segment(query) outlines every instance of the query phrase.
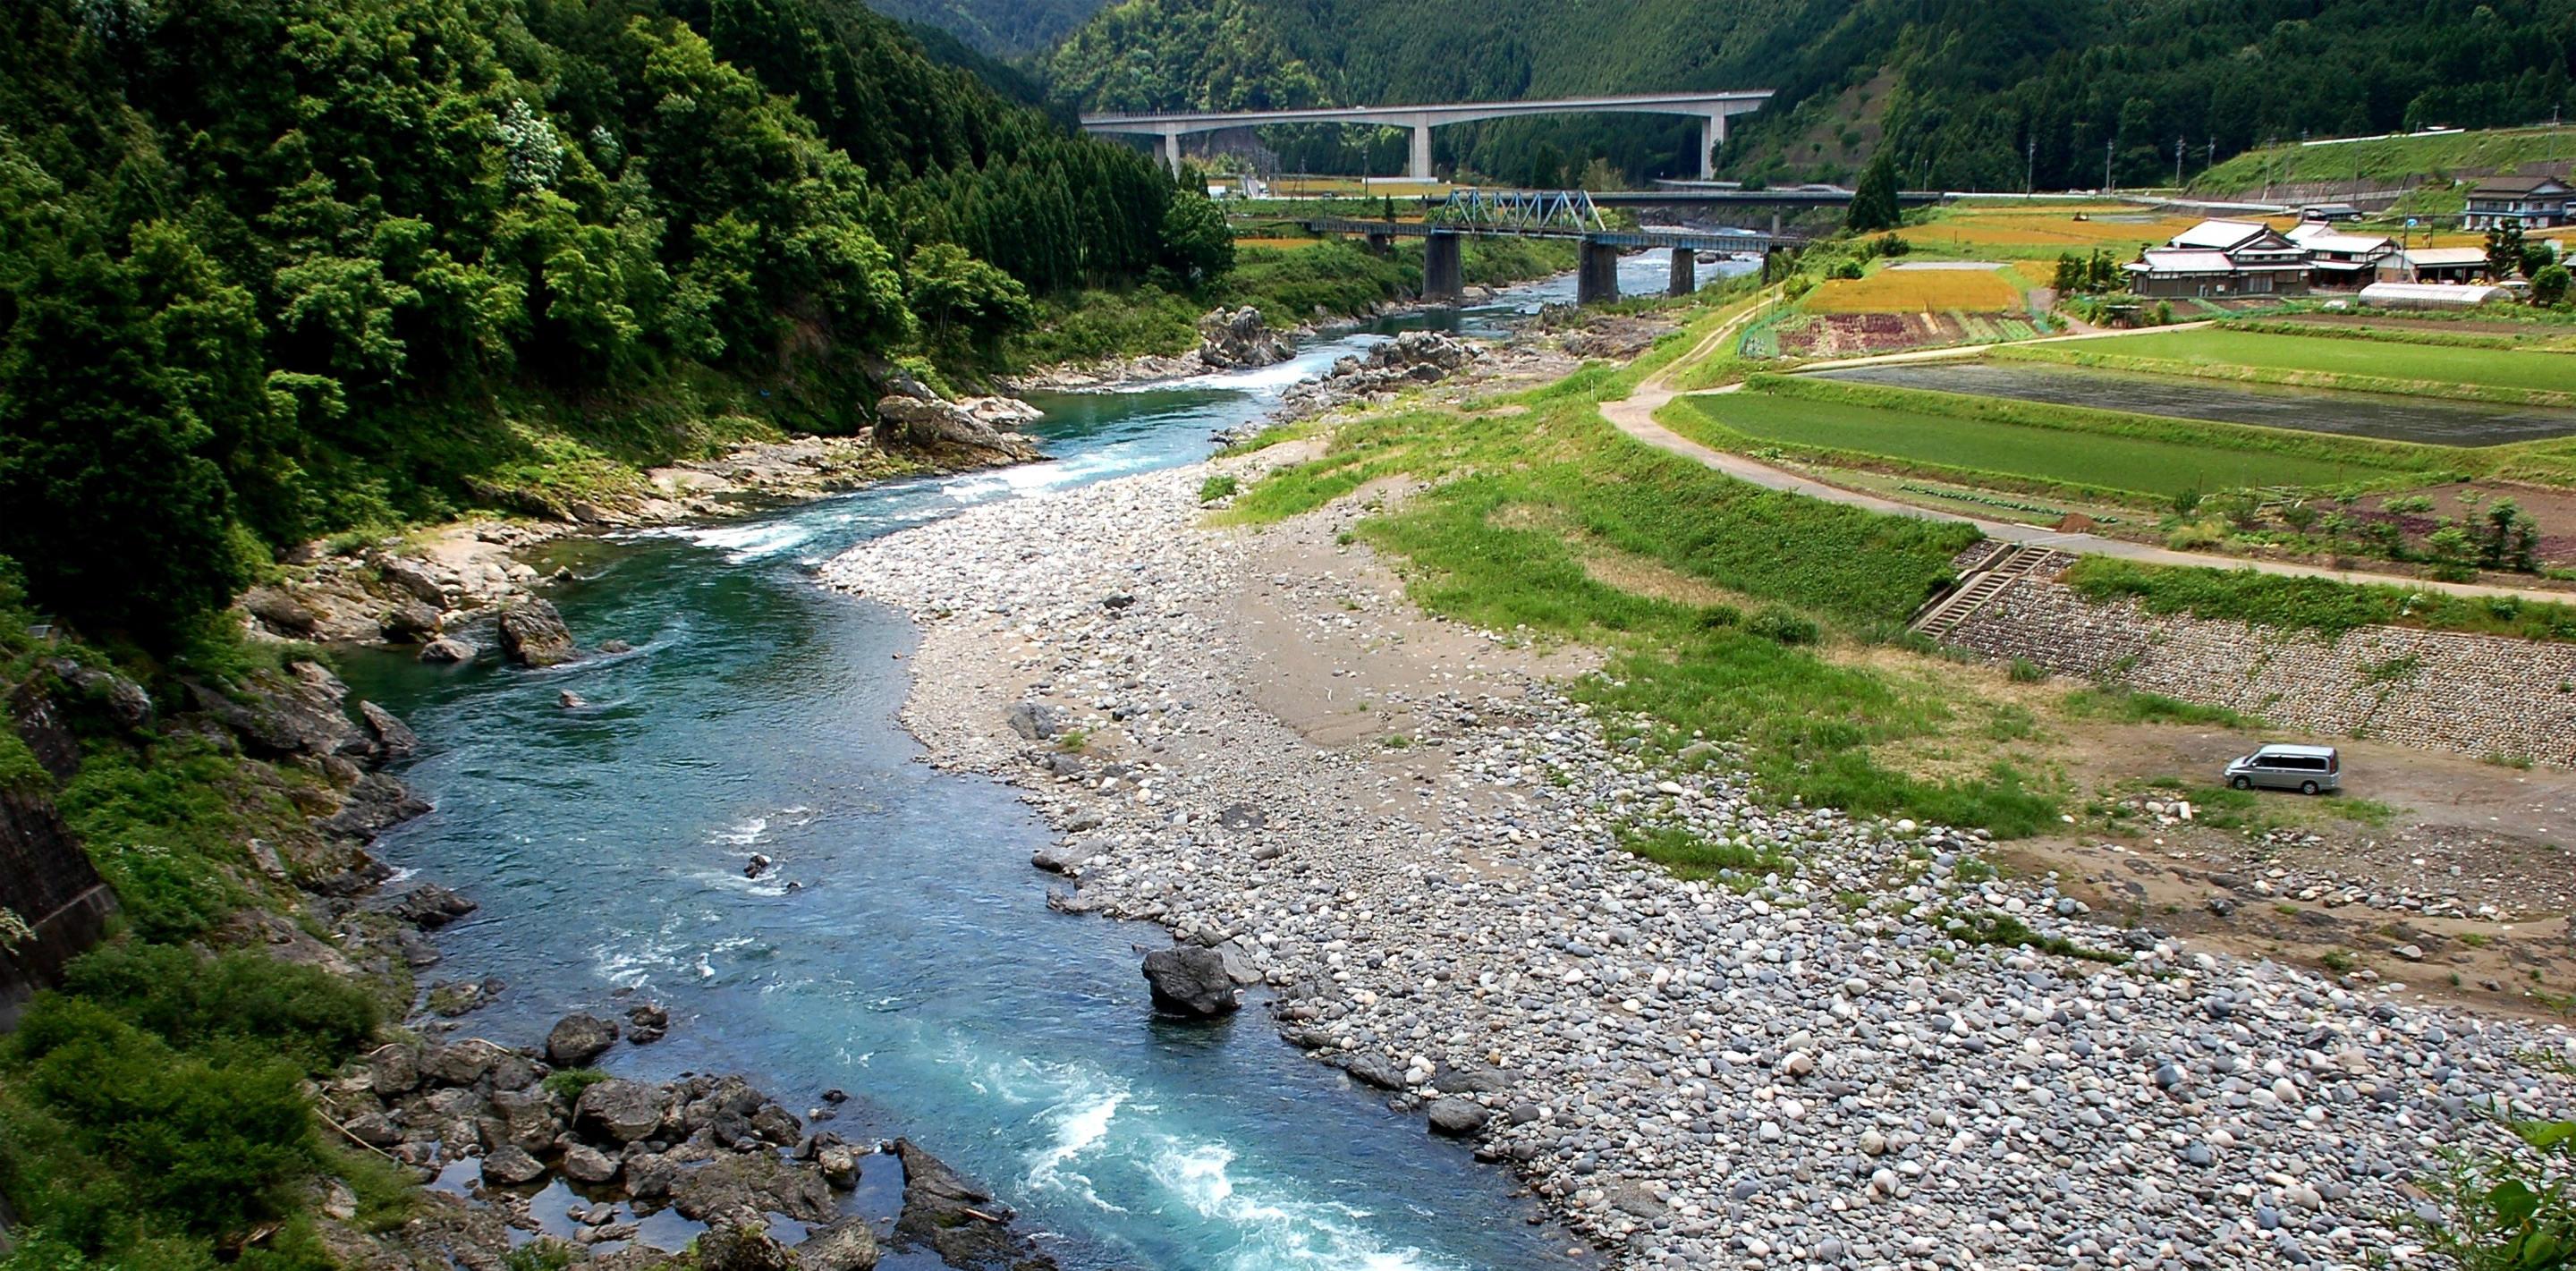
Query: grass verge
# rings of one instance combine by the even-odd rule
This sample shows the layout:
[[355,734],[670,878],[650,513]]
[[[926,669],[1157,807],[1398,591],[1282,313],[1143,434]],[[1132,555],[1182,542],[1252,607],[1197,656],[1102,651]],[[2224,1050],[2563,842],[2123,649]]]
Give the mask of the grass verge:
[[2089,555],[2068,571],[2067,582],[2088,599],[2096,601],[2138,600],[2149,612],[2245,622],[2287,630],[2313,631],[2330,639],[2366,625],[2386,625],[2556,641],[2576,641],[2576,606],[2523,601],[2508,597],[2478,598],[2383,585],[2356,585],[2325,578],[2278,576],[2251,571],[2158,566]]
[[2056,800],[2001,763],[1973,776],[1934,781],[1893,771],[1873,761],[1871,747],[1934,733],[1959,719],[1941,693],[1821,657],[1816,647],[1783,638],[1790,625],[1744,623],[1739,613],[1633,593],[1596,580],[1562,528],[1725,590],[1792,608],[1848,637],[1897,637],[1908,614],[1950,575],[1950,558],[1976,538],[1973,528],[1877,514],[1761,489],[1626,440],[1592,408],[1605,376],[1525,394],[1526,415],[1464,417],[1427,409],[1374,417],[1343,426],[1322,458],[1280,470],[1237,497],[1230,518],[1257,525],[1318,507],[1380,477],[1402,473],[1433,482],[1433,489],[1358,525],[1355,535],[1399,561],[1411,596],[1426,609],[1492,630],[1607,645],[1605,669],[1573,686],[1578,699],[1655,721],[1647,743],[1674,754],[1697,734],[1746,741],[1745,759],[1768,797],[2024,835],[2054,821]]

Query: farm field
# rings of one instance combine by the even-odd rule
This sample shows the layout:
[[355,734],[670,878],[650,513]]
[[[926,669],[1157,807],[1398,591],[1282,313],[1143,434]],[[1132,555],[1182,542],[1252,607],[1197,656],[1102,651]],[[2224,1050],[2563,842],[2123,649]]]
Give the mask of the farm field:
[[2127,259],[2143,244],[2163,242],[2198,222],[2193,218],[2157,217],[2125,204],[2080,207],[2065,206],[1943,209],[1932,222],[1896,231],[1916,251],[1947,255],[2053,259],[2061,253],[2086,254],[2104,248]]
[[1818,285],[1800,305],[1807,312],[1821,314],[1928,313],[1949,311],[2000,312],[2022,307],[2022,290],[1993,270],[1944,269],[1930,270],[1883,269],[1858,279],[1829,279]]
[[2200,443],[1993,422],[1921,411],[1790,397],[1751,390],[1678,399],[1665,418],[1678,431],[1719,448],[1743,450],[1743,442],[1838,451],[1939,468],[1989,474],[2033,482],[2119,491],[2162,499],[2187,491],[2243,487],[2328,486],[2387,476],[2387,469],[2339,460],[2278,453],[2216,449]]
[[2121,356],[2205,365],[2220,364],[2410,380],[2482,385],[2558,393],[2576,391],[2576,356],[2546,352],[2408,344],[2220,330],[2196,330],[2144,334],[2120,339],[2114,352]]

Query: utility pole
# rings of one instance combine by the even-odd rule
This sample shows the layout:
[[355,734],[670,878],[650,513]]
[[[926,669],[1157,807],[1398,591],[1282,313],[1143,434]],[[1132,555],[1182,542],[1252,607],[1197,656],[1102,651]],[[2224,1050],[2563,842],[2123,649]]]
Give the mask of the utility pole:
[[2113,156],[2116,140],[2116,136],[2105,141],[2105,175],[2102,187],[2106,193],[2112,189],[2112,174]]
[[2182,185],[2182,176],[2186,143],[2184,137],[2178,133],[2176,152],[2175,185],[2178,192]]
[[2035,153],[2036,145],[2035,132],[2027,140],[2025,196],[2035,193]]

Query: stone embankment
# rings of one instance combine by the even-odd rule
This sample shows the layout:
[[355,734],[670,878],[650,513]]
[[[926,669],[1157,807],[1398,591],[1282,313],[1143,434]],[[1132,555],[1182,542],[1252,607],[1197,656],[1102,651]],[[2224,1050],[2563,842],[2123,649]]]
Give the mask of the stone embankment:
[[[1202,529],[1193,467],[984,508],[858,547],[825,570],[826,582],[904,607],[925,629],[905,718],[939,765],[1008,778],[1065,836],[1040,862],[1073,880],[1058,907],[1164,924],[1178,944],[1210,948],[1255,985],[1282,1034],[1379,1097],[1519,1170],[1552,1206],[1624,1267],[1860,1264],[1886,1267],[2429,1264],[2406,1220],[2442,1150],[2502,1142],[2495,1115],[2566,1117],[2576,1094],[2550,1064],[2576,1057],[2568,1031],[2418,1008],[2394,984],[2354,993],[2292,967],[2202,953],[2155,931],[2110,926],[2043,878],[2001,880],[1980,864],[1985,836],[1768,800],[1724,746],[1698,743],[1670,761],[1642,748],[1632,722],[1595,715],[1487,657],[1434,662],[1407,687],[1364,688],[1353,665],[1317,666],[1314,640],[1381,661],[1504,644],[1420,618],[1372,583],[1364,553],[1330,546],[1355,511],[1337,508],[1254,535]],[[1621,850],[1638,833],[1732,845],[1735,869],[1684,881]],[[1356,711],[1411,719],[1400,749],[1365,731],[1339,749],[1315,743]]]
[[2033,578],[2016,581],[1944,638],[1946,642],[1997,659],[2025,659],[2053,673],[2095,679],[2256,716],[2273,725],[2333,736],[2367,737],[2468,755],[2576,767],[2576,645],[2376,625],[2332,637],[2258,627],[2242,622],[2148,613],[2139,602],[2093,603],[2059,582]]

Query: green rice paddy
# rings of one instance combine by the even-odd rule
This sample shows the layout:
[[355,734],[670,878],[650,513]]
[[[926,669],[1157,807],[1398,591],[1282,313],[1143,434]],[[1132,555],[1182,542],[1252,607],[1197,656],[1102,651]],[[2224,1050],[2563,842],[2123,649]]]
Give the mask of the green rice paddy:
[[1828,452],[1851,457],[1877,457],[1954,473],[1987,474],[2055,485],[2166,498],[2187,491],[2244,487],[2331,486],[2385,477],[2388,468],[2329,458],[2261,451],[2214,449],[2203,443],[1996,422],[1936,413],[1747,391],[1678,399],[1665,416],[1676,429],[1718,447],[1740,451],[1763,445]]

